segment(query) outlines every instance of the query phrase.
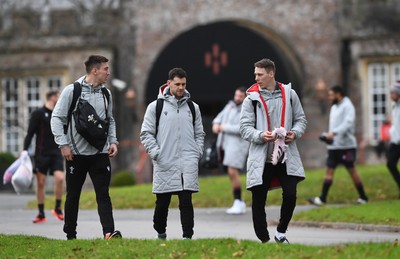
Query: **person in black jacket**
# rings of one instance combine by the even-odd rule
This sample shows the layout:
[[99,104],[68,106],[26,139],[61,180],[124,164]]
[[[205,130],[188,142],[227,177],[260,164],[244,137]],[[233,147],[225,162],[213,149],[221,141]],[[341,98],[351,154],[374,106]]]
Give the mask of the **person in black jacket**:
[[28,150],[34,135],[36,135],[36,141],[33,172],[36,176],[37,182],[37,191],[36,191],[39,213],[32,223],[42,223],[46,221],[44,210],[45,192],[45,187],[47,174],[54,175],[54,192],[56,199],[55,206],[52,212],[57,219],[62,221],[64,217],[61,207],[61,202],[63,193],[64,181],[64,160],[58,146],[54,141],[54,137],[51,131],[50,123],[52,112],[58,100],[60,93],[57,91],[49,91],[46,95],[46,100],[44,106],[32,112],[26,137],[25,137],[23,150]]

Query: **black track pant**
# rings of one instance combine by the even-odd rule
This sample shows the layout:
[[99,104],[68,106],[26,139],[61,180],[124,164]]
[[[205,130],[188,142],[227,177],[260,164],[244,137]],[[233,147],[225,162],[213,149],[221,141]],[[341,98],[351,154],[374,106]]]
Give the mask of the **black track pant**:
[[67,234],[67,238],[76,238],[76,232],[79,204],[82,187],[85,181],[88,172],[94,187],[100,220],[103,230],[103,235],[114,231],[114,223],[111,200],[109,194],[109,187],[111,176],[111,167],[109,158],[107,154],[98,154],[90,156],[75,155],[72,161],[66,161],[66,190],[65,213],[64,226],[63,230]]
[[398,161],[399,163],[400,155],[400,145],[395,144],[391,143],[389,149],[387,159],[387,166],[395,181],[400,191],[400,175],[397,165]]
[[299,178],[294,176],[288,176],[286,170],[286,164],[279,163],[275,166],[269,163],[266,163],[263,174],[263,184],[251,188],[252,196],[252,212],[253,224],[256,235],[262,242],[266,242],[270,239],[267,227],[267,223],[265,207],[267,196],[271,181],[275,175],[279,180],[282,187],[282,196],[283,200],[282,202],[279,223],[276,230],[284,234],[286,232],[288,225],[292,217],[296,204],[297,185]]
[[194,222],[194,211],[192,201],[192,191],[180,191],[178,192],[170,193],[166,193],[156,194],[156,205],[153,218],[153,226],[156,231],[160,234],[166,233],[167,220],[168,214],[168,210],[170,203],[172,194],[177,194],[179,199],[179,204],[180,216],[184,238],[192,238],[193,234]]

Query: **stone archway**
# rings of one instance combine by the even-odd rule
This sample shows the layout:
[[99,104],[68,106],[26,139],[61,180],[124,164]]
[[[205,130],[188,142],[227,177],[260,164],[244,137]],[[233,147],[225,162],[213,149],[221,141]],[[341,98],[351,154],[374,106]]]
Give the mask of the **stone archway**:
[[277,68],[276,78],[283,82],[292,82],[296,90],[301,94],[302,72],[299,68],[299,62],[291,48],[277,35],[267,27],[244,21],[227,22],[217,22],[195,27],[179,35],[168,44],[160,53],[150,71],[146,85],[146,103],[150,102],[156,98],[158,91],[157,87],[166,82],[168,71],[174,67],[183,67],[188,73],[188,90],[195,101],[199,103],[210,104],[216,102],[225,102],[233,96],[234,89],[239,86],[249,86],[254,83],[253,70],[253,63],[265,57],[275,60]]

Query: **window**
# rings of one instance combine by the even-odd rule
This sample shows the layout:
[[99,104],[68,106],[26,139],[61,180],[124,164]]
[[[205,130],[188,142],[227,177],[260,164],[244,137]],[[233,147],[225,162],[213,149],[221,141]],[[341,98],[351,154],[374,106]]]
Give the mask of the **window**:
[[47,81],[48,91],[50,91],[61,90],[62,80],[61,81],[61,76],[52,76],[54,77],[49,77]]
[[369,119],[369,129],[367,130],[369,133],[370,143],[374,145],[378,143],[380,136],[380,128],[385,119],[387,115],[390,115],[392,102],[389,93],[391,84],[395,81],[400,79],[400,63],[370,63],[368,66],[368,76],[369,110],[367,116]]
[[[28,76],[23,78],[13,77],[8,77],[4,78],[0,81],[2,85],[2,91],[1,95],[2,103],[2,110],[3,126],[1,130],[2,141],[1,150],[9,151],[16,156],[18,156],[22,150],[24,138],[25,137],[29,122],[30,114],[44,104],[46,92],[50,90],[60,90],[63,82],[62,80],[62,76]],[[34,145],[34,141],[31,142],[31,149]]]
[[6,78],[2,80],[3,90],[3,96],[2,100],[3,106],[3,126],[2,128],[4,133],[3,138],[5,141],[4,145],[6,150],[14,154],[14,155],[18,154],[19,150],[18,140],[21,133],[20,124],[18,119],[19,109],[19,100],[18,96],[19,92],[18,81],[12,78]]

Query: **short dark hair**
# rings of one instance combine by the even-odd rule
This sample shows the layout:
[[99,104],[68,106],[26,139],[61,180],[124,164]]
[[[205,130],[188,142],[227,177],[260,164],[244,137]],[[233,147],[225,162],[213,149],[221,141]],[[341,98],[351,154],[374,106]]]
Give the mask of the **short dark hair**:
[[94,67],[99,68],[101,64],[109,61],[106,57],[98,55],[92,55],[88,57],[88,58],[84,63],[86,68],[86,72],[89,73]]
[[47,102],[49,100],[54,96],[58,95],[59,93],[59,91],[57,90],[52,90],[54,91],[50,91],[46,93],[46,98]]
[[345,92],[343,88],[344,87],[342,87],[338,85],[333,85],[335,86],[331,86],[329,90],[335,92],[333,93],[338,93],[342,96],[345,96]]
[[261,60],[254,63],[254,67],[263,68],[267,71],[271,71],[271,69],[274,73],[275,75],[276,69],[275,64],[272,60],[265,58]]
[[247,89],[245,87],[241,86],[235,89],[237,90],[235,91],[239,91],[245,93]]
[[173,80],[175,77],[182,78],[187,78],[187,75],[186,71],[181,68],[174,68],[170,70],[168,74],[168,78],[169,80]]

